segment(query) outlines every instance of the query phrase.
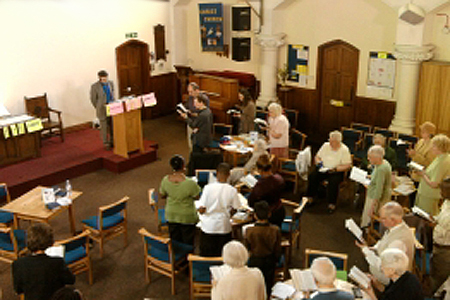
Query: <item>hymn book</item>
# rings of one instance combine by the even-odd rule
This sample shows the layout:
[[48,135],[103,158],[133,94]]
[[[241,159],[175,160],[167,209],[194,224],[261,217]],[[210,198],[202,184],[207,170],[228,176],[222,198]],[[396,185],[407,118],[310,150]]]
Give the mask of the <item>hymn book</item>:
[[231,267],[225,264],[224,265],[216,266],[210,266],[210,270],[212,277],[213,280],[218,281],[231,271]]
[[250,188],[252,188],[256,185],[257,181],[257,180],[253,175],[249,173],[250,174],[248,174],[240,179],[240,181]]
[[227,114],[238,114],[241,112],[235,109],[229,109],[227,112]]
[[423,171],[425,168],[425,167],[413,161],[412,161],[408,163],[407,166],[415,170],[419,171]]
[[366,289],[370,286],[370,281],[371,281],[369,277],[357,267],[355,266],[353,266],[350,270],[348,276],[362,287]]
[[365,171],[357,167],[352,167],[350,175],[350,179],[351,179],[366,186],[368,186],[370,183],[370,178],[369,180],[367,171]]
[[255,123],[259,124],[265,127],[268,127],[268,123],[264,120],[260,118],[255,118],[254,120],[254,124]]
[[431,216],[426,212],[420,208],[416,206],[415,206],[411,209],[413,213],[425,219],[430,222],[434,223],[435,222]]
[[361,228],[355,223],[353,219],[350,218],[350,219],[345,220],[345,228],[351,232],[361,243],[365,243],[363,236],[363,232]]
[[313,291],[317,290],[317,286],[315,282],[315,280],[312,273],[309,269],[305,270],[295,269],[290,269],[289,271],[295,288],[299,291]]
[[177,112],[182,113],[188,113],[188,109],[181,103],[180,103],[175,107],[177,108]]

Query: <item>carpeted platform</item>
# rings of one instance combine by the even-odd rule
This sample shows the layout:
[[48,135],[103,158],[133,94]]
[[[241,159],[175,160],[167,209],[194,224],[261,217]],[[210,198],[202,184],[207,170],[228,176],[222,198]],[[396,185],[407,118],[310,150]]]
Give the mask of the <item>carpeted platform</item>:
[[156,142],[148,141],[144,141],[144,153],[131,153],[128,159],[116,155],[111,151],[105,150],[97,129],[86,129],[70,133],[65,135],[65,142],[61,143],[60,139],[56,137],[42,141],[41,157],[1,168],[0,171],[0,182],[7,183],[12,199],[18,196],[38,185],[52,185],[59,183],[68,178],[72,178],[105,168],[114,173],[121,173],[148,163],[155,161],[157,158],[157,150],[158,146]]

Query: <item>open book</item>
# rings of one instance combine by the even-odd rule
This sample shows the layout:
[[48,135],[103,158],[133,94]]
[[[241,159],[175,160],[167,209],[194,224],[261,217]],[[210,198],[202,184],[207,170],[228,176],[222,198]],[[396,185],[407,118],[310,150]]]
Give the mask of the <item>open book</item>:
[[63,258],[64,256],[65,249],[64,245],[60,245],[58,246],[53,246],[49,247],[45,250],[45,254],[51,257],[59,257]]
[[231,267],[225,264],[224,265],[216,266],[210,266],[210,271],[212,275],[212,279],[216,281],[218,281],[222,278],[229,272],[231,271]]
[[294,286],[298,291],[313,291],[317,290],[317,287],[313,276],[311,271],[309,269],[305,270],[295,269],[290,269],[289,271],[291,275]]
[[249,173],[250,174],[248,174],[240,179],[240,181],[244,183],[244,184],[250,188],[252,188],[256,185],[257,181],[257,180],[253,175]]
[[181,113],[188,113],[188,109],[181,103],[179,103],[176,107],[177,111]]
[[410,162],[406,165],[411,168],[419,171],[423,171],[425,167],[413,161]]
[[228,111],[227,109],[227,114],[238,114],[241,112],[235,109],[229,109]]
[[416,206],[415,206],[411,209],[413,213],[425,219],[430,222],[434,223],[435,222],[429,214],[420,208]]
[[292,299],[289,297],[292,297],[296,291],[295,288],[288,284],[280,282],[278,282],[272,287],[272,291],[271,295],[272,297],[276,297],[276,299],[284,299],[282,300],[288,299]]
[[368,288],[370,284],[370,278],[356,266],[353,266],[350,270],[348,276],[362,287],[364,288]]
[[345,220],[345,228],[349,230],[361,243],[364,243],[363,232],[359,226],[355,223],[353,219],[350,218],[350,219]]
[[260,118],[256,118],[255,117],[254,122],[261,125],[265,127],[268,127],[268,123],[264,120]]
[[370,184],[370,179],[366,176],[369,174],[365,171],[357,167],[352,167],[350,175],[350,179],[351,179],[366,186]]

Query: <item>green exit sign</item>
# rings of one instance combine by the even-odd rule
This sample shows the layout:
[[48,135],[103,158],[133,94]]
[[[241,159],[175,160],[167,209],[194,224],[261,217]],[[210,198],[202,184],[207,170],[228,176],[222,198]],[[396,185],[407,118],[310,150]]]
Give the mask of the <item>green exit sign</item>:
[[138,34],[137,32],[129,32],[131,33],[126,33],[125,36],[127,38],[137,38]]

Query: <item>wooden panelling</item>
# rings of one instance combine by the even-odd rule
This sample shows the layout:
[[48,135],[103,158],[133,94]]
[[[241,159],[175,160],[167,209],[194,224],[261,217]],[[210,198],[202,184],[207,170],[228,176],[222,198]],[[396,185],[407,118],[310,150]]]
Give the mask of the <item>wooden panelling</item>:
[[157,105],[153,107],[149,108],[143,108],[142,111],[144,119],[149,119],[153,117],[161,116],[166,115],[171,113],[175,110],[176,104],[180,101],[180,97],[179,84],[177,76],[175,72],[163,74],[160,75],[152,76],[150,80],[150,91],[155,93],[157,100]]
[[362,123],[385,128],[389,127],[391,123],[395,113],[396,102],[392,101],[383,100],[363,97],[357,97],[355,108],[354,121],[360,123]]

